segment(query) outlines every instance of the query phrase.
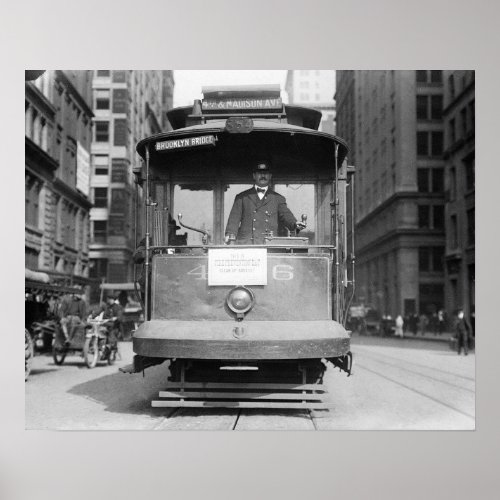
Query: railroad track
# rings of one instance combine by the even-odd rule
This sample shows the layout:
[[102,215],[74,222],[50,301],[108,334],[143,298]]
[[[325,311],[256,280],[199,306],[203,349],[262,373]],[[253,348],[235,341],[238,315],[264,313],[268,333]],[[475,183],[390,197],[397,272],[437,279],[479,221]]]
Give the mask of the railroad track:
[[382,353],[358,351],[356,368],[377,376],[419,396],[445,407],[470,419],[474,420],[475,382],[474,378],[464,374],[442,369],[434,366],[399,358]]
[[154,430],[220,430],[224,431],[239,430],[318,430],[317,421],[323,412],[314,410],[281,410],[225,409],[173,408],[169,408],[160,422],[155,425]]

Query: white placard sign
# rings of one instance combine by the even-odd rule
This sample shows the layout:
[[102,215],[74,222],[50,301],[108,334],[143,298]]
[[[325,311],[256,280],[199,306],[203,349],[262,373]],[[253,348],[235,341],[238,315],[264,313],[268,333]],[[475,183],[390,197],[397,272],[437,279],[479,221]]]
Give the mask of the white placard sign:
[[77,142],[77,170],[76,189],[83,193],[84,195],[88,197],[90,193],[90,154],[83,146],[80,142]]
[[208,249],[208,286],[229,285],[267,285],[267,250],[263,248],[250,249],[252,248],[236,249],[229,248],[225,249]]

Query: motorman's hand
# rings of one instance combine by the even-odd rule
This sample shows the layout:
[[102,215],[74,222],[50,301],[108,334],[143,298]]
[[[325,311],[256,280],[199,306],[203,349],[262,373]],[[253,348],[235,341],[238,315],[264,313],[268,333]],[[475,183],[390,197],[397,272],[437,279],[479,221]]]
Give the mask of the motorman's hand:
[[226,245],[229,245],[234,243],[236,238],[234,234],[226,234],[225,237],[224,241]]
[[302,222],[296,222],[296,229],[299,231],[305,228],[306,226],[306,224]]

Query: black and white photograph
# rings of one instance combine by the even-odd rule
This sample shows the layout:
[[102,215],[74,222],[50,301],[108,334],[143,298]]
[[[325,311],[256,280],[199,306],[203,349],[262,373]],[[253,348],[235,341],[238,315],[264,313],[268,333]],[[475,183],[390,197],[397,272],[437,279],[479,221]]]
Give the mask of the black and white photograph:
[[27,70],[25,86],[26,152],[25,245],[26,429],[107,430],[474,430],[475,422],[475,70],[275,70],[248,71],[104,70]]
[[[82,2],[20,0],[5,6],[2,21],[2,225],[2,397],[0,463],[0,499],[19,500],[178,498],[183,499],[294,500],[343,498],[378,500],[494,499],[499,489],[498,314],[497,159],[499,8],[493,0],[422,0],[418,2],[349,0],[182,0],[88,0]],[[23,275],[25,288],[25,379],[21,378],[20,300]],[[20,200],[22,158],[25,164],[25,207]],[[24,122],[19,106],[24,90]]]

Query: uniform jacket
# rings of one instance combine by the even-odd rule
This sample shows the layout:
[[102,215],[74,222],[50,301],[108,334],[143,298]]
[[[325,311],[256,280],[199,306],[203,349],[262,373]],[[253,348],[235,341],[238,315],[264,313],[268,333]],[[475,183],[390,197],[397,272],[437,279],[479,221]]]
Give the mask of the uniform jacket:
[[286,205],[286,199],[282,196],[269,188],[262,199],[260,200],[254,187],[236,195],[227,224],[225,234],[236,234],[236,242],[240,244],[264,244],[264,233],[272,232],[274,236],[282,235],[286,234],[285,229],[294,230],[297,221]]
[[458,320],[456,324],[456,337],[459,338],[466,338],[470,337],[471,333],[471,327],[468,321],[464,318]]

